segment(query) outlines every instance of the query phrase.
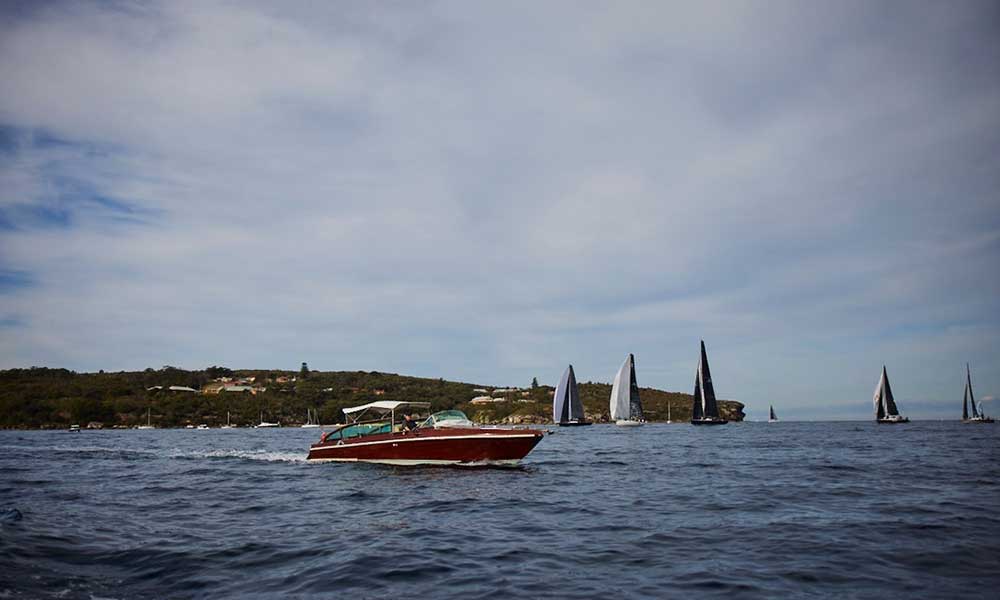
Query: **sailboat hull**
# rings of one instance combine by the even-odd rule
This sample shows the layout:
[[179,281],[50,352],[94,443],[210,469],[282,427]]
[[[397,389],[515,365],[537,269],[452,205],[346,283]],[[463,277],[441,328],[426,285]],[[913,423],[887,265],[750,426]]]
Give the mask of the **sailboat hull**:
[[728,421],[723,419],[699,419],[693,420],[691,422],[692,425],[723,425],[728,423]]
[[594,424],[589,421],[579,421],[575,420],[573,421],[559,422],[558,425],[562,427],[581,426],[586,426]]
[[962,420],[963,423],[993,423],[995,422],[994,418],[988,417],[979,418],[965,419]]
[[888,419],[878,419],[877,422],[879,424],[900,424],[909,423],[909,419],[904,417],[900,418]]

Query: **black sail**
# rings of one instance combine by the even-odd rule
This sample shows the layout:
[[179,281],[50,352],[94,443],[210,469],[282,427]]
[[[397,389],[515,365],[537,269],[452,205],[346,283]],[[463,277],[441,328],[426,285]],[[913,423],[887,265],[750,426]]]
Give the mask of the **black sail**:
[[769,419],[772,420],[777,420],[775,413],[773,409],[773,406],[770,406],[769,411]]
[[630,359],[632,363],[632,367],[630,370],[630,394],[629,398],[630,416],[630,420],[643,420],[643,412],[636,377],[634,365],[634,356],[630,354]]
[[704,417],[719,418],[718,408],[705,347],[704,341],[701,341],[702,390],[704,401]]
[[579,397],[575,375],[571,364],[569,367],[568,388],[568,399],[567,403],[569,420],[584,420],[585,416],[582,403]]
[[[966,394],[971,405],[972,413],[972,418],[978,418],[980,415],[974,397],[973,390],[971,384],[971,372],[967,363],[967,379]],[[964,401],[963,403],[963,419],[968,419],[967,415],[964,409]]]
[[889,416],[897,416],[899,413],[893,397],[890,384],[886,374],[884,381],[884,394],[883,399],[885,407],[885,414]]

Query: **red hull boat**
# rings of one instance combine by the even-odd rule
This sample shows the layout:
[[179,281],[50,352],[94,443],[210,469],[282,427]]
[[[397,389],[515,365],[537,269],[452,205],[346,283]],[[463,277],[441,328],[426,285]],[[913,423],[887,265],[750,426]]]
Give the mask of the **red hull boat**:
[[[350,420],[356,414],[356,419],[324,435],[319,442],[311,446],[308,461],[369,462],[402,465],[430,464],[435,465],[515,465],[530,452],[544,436],[540,430],[478,427],[459,411],[445,411],[433,414],[419,426],[409,429],[404,425],[397,425],[396,412],[414,408],[427,407],[428,403],[407,403],[386,401],[343,410]],[[381,412],[383,418],[367,421],[359,420],[368,411]]]

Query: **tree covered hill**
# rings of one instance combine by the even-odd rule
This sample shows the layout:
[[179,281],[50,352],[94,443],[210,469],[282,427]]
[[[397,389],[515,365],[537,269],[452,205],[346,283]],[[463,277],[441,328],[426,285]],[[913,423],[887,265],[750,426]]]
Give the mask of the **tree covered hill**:
[[[484,394],[475,390],[494,388],[475,384],[363,371],[330,372],[310,371],[303,365],[302,371],[256,370],[232,370],[222,367],[191,371],[170,367],[133,372],[78,373],[64,369],[36,368],[0,370],[0,428],[61,428],[73,424],[101,423],[106,427],[130,427],[145,423],[148,409],[153,424],[162,428],[204,423],[214,427],[225,423],[228,412],[233,423],[244,427],[263,419],[289,425],[304,423],[308,409],[316,410],[322,423],[343,422],[342,408],[379,400],[430,401],[432,411],[458,407],[479,422],[545,423],[551,420],[552,387],[546,386],[493,394],[507,401],[484,404],[470,404],[471,399]],[[648,421],[666,421],[668,401],[672,420],[690,419],[691,395],[644,388],[640,389]],[[584,383],[578,387],[588,416],[595,421],[607,420],[610,384]],[[208,394],[201,391],[224,385],[216,382],[221,378],[231,378],[236,384],[255,378],[245,391]],[[734,420],[742,420],[742,403],[721,401],[723,414]],[[191,388],[198,392],[168,390],[172,386]]]

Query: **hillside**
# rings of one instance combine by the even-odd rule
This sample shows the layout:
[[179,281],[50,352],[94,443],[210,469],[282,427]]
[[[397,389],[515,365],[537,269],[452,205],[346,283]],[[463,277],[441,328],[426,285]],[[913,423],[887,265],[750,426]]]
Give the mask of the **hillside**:
[[[195,371],[166,367],[137,372],[77,373],[63,369],[36,368],[0,370],[0,428],[62,428],[74,423],[99,423],[106,427],[132,427],[146,422],[147,408],[156,427],[175,427],[203,423],[214,427],[225,423],[228,411],[234,424],[247,427],[262,418],[288,425],[302,424],[309,408],[316,409],[323,424],[343,421],[342,408],[379,400],[430,401],[433,410],[458,408],[480,423],[545,423],[550,421],[552,388],[547,386],[496,394],[507,400],[483,405],[469,403],[471,399],[484,393],[475,390],[494,388],[473,384],[374,372],[339,372],[256,370],[234,370],[218,367]],[[673,421],[690,419],[691,395],[644,388],[640,389],[648,421],[666,421],[668,401]],[[607,421],[610,384],[584,383],[578,387],[588,416],[595,421]],[[721,400],[722,413],[732,420],[743,420],[742,403]],[[226,387],[239,390],[202,393]],[[173,390],[169,387],[190,388],[195,391]]]

